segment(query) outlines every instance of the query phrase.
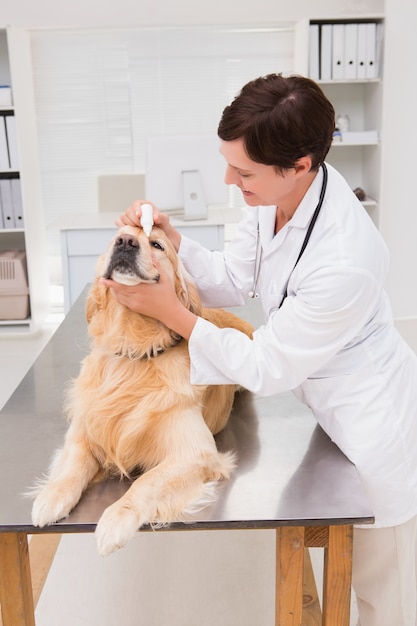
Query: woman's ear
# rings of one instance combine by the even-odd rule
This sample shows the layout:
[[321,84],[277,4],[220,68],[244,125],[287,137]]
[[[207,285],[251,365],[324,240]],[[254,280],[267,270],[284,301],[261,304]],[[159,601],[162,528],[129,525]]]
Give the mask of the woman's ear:
[[305,175],[311,171],[312,164],[312,160],[310,156],[304,156],[297,160],[294,167],[296,175],[301,176]]

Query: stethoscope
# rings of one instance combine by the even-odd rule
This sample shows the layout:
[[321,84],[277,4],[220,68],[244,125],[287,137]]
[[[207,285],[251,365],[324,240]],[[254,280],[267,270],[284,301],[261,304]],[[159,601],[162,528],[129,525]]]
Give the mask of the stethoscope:
[[[287,286],[291,275],[298,263],[307,245],[323,203],[327,186],[328,174],[326,165],[322,162],[323,179],[318,203],[312,217],[306,234],[298,256],[287,282]],[[260,271],[262,256],[262,247],[260,242],[259,223],[258,220],[257,231],[254,276],[252,289],[249,291],[248,296],[253,299],[259,298],[259,294],[257,291],[257,287]],[[287,295],[287,287],[279,307],[281,307]]]

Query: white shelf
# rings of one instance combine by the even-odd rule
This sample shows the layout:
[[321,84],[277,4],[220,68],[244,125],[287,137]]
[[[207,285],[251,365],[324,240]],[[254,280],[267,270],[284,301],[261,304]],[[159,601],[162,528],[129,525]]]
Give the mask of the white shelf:
[[48,312],[49,281],[46,254],[45,231],[43,217],[39,171],[39,160],[32,75],[31,74],[31,54],[29,37],[25,30],[10,28],[0,30],[0,84],[12,85],[13,94],[13,104],[0,106],[0,114],[6,114],[15,116],[17,131],[17,151],[19,155],[19,171],[12,169],[0,170],[0,179],[15,179],[20,181],[23,205],[23,227],[0,229],[0,251],[11,249],[25,251],[27,264],[30,312],[30,316],[25,319],[0,320],[0,335],[15,335],[36,332]]
[[378,204],[375,200],[371,198],[364,199],[366,200],[361,201],[363,206],[369,210],[369,209],[376,208]]
[[381,77],[376,78],[358,79],[349,79],[351,80],[344,79],[334,80],[336,79],[328,80],[324,80],[318,79],[320,80],[314,81],[321,85],[356,85],[373,84],[377,84],[381,82]]
[[[19,233],[25,233],[25,229],[17,228],[12,228],[8,229],[0,229],[0,234],[5,234],[10,233],[8,234]],[[0,248],[1,250],[1,246]]]
[[[380,75],[376,77],[361,78],[316,80],[334,107],[336,115],[348,115],[350,122],[351,140],[343,141],[343,132],[341,141],[333,141],[326,160],[335,167],[346,179],[352,189],[359,188],[363,189],[367,197],[362,203],[376,224],[379,225],[379,203],[381,183],[381,163],[382,110],[383,82]],[[308,21],[298,29],[299,37],[298,48],[305,51],[304,63],[299,66],[298,71],[308,75],[309,62],[310,24],[332,24],[370,22],[377,22],[376,61],[380,74],[383,43],[383,16],[362,16],[357,19],[352,15],[347,19],[324,19]],[[369,132],[369,140],[366,136],[367,130],[376,132]],[[360,132],[364,132],[364,137],[360,137]],[[313,62],[312,67],[317,68]]]
[[31,323],[31,318],[25,318],[27,319],[19,320],[14,319],[6,320],[0,320],[0,334],[2,331],[1,327],[6,327],[8,328],[12,326],[15,327],[20,327],[24,329],[23,327],[30,327]]
[[341,148],[358,147],[375,146],[379,146],[381,142],[377,141],[367,142],[343,142],[343,140],[341,141],[333,141],[331,147],[334,148]]

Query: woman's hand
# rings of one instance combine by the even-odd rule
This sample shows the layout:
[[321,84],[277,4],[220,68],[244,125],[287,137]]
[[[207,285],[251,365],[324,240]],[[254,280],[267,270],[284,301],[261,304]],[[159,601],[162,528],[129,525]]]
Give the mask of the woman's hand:
[[100,283],[109,288],[114,298],[121,304],[135,312],[157,319],[169,328],[185,338],[189,338],[198,317],[186,309],[178,298],[168,274],[162,269],[159,264],[155,263],[160,274],[160,280],[156,283],[143,283],[133,286],[127,286],[108,279],[100,279]]
[[152,206],[153,210],[153,220],[155,225],[162,229],[171,241],[176,251],[178,252],[182,235],[171,225],[169,216],[159,211],[155,205],[149,201],[145,200],[137,200],[122,214],[118,218],[115,223],[119,228],[124,225],[141,226],[142,206],[144,204],[148,204]]

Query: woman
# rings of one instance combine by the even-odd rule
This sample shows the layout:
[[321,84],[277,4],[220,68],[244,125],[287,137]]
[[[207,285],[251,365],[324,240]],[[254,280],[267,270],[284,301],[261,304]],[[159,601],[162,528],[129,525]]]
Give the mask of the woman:
[[[178,233],[163,214],[154,207],[154,220],[167,233],[198,285],[205,306],[230,306],[243,304],[249,295],[261,297],[265,321],[251,340],[235,330],[217,328],[185,309],[177,298],[164,272],[158,284],[127,287],[105,280],[116,298],[131,309],[155,317],[189,341],[192,381],[197,384],[238,383],[257,394],[266,395],[289,390],[310,407],[320,425],[357,467],[375,513],[375,525],[355,528],[354,541],[353,584],[357,597],[361,626],[416,626],[417,448],[417,358],[395,330],[390,307],[383,287],[388,268],[388,255],[384,242],[368,215],[341,175],[324,161],[331,144],[334,127],[334,109],[315,82],[299,76],[285,77],[273,74],[250,82],[224,111],[219,126],[220,148],[226,162],[225,183],[239,186],[248,208],[234,239],[225,253],[211,252]],[[137,202],[121,216],[117,224],[140,224],[141,202]]]

